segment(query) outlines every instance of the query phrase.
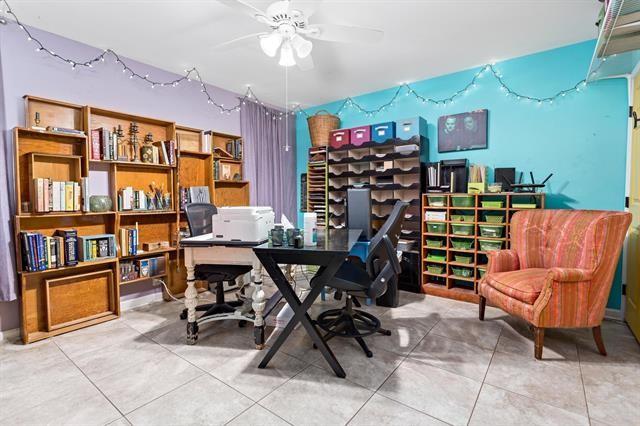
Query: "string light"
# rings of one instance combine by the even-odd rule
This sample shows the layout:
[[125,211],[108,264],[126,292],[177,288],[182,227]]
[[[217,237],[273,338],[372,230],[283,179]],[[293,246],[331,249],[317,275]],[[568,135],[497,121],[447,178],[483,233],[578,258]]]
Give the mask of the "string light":
[[[78,61],[64,57],[48,48],[27,29],[12,10],[7,0],[0,0],[0,12],[4,4],[6,15],[10,15],[15,23],[26,35],[29,42],[35,43],[37,52],[43,51],[52,57],[70,64],[74,71],[77,67],[93,68],[93,63],[104,62],[107,56],[112,56],[117,64],[121,64],[123,73],[130,72],[129,79],[139,79],[149,84],[152,90],[158,85],[175,87],[184,81],[190,82],[194,80],[201,85],[201,92],[207,97],[207,103],[218,109],[221,114],[241,111],[241,107],[248,101],[264,107],[266,115],[269,116],[269,112],[261,100],[255,94],[249,84],[244,94],[238,98],[238,104],[227,108],[221,103],[217,103],[210,94],[198,69],[194,67],[184,70],[184,75],[169,81],[157,81],[150,78],[149,74],[141,75],[128,66],[116,52],[110,49],[106,49],[99,55],[87,61]],[[407,97],[411,95],[423,104],[431,104],[437,106],[453,104],[458,97],[465,95],[472,89],[477,87],[477,80],[484,77],[484,73],[490,73],[497,82],[508,98],[514,98],[519,101],[536,102],[538,106],[546,103],[553,104],[555,100],[573,92],[581,92],[581,88],[586,88],[587,80],[583,79],[570,88],[562,90],[551,96],[543,98],[522,94],[510,88],[503,79],[502,74],[497,71],[494,64],[487,64],[480,67],[468,84],[448,97],[440,98],[433,98],[419,94],[416,90],[407,83],[400,84],[389,101],[376,108],[368,109],[364,107],[351,97],[346,98],[334,113],[339,116],[347,107],[353,108],[367,117],[372,117],[395,105],[402,94]],[[286,109],[284,113],[280,111],[280,118],[276,114],[271,114],[272,120],[281,119],[283,114],[287,113],[311,116],[300,105],[296,105],[291,109]],[[9,22],[2,17],[0,23]]]

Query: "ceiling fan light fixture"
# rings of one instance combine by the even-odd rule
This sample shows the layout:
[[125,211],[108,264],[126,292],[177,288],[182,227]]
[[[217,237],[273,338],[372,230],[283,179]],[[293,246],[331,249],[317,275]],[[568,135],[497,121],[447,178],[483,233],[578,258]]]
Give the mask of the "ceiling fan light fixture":
[[313,43],[297,34],[296,34],[291,38],[291,43],[296,53],[299,58],[306,58],[311,52],[313,47]]
[[279,65],[286,67],[290,67],[296,65],[296,62],[294,56],[294,52],[290,42],[286,40],[282,45],[280,53],[281,57],[280,55]]
[[270,34],[260,37],[260,45],[264,53],[270,57],[275,57],[282,43],[283,39],[282,35],[279,32],[275,31]]

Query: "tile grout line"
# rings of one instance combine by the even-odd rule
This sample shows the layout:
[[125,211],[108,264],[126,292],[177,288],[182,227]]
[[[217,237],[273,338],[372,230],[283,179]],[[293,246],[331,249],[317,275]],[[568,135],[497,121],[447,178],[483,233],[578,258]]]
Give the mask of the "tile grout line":
[[580,348],[576,343],[576,348],[578,364],[580,375],[580,379],[581,381],[584,398],[585,406],[586,407],[587,419],[589,423],[590,426],[592,422],[591,417],[589,411],[589,405],[586,393],[586,391],[582,369],[582,364],[580,354]]
[[485,385],[486,378],[491,367],[492,362],[495,355],[497,351],[497,347],[500,339],[504,329],[504,325],[500,331],[490,360],[481,383],[481,385],[475,400],[466,425],[469,425],[475,411],[479,397]]
[[[124,417],[126,418],[125,414],[114,404],[111,400],[86,374],[69,356],[60,346],[55,340],[56,339],[51,339],[56,346],[63,354],[80,372],[91,384],[116,410],[120,414],[121,418]],[[113,421],[118,420],[117,418]]]

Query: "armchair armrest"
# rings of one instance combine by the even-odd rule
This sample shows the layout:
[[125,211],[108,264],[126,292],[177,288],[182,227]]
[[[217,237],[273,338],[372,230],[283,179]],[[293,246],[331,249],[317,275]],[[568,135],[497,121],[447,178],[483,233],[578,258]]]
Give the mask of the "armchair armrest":
[[563,282],[573,282],[590,281],[593,276],[593,271],[584,269],[574,268],[570,268],[554,267],[549,270],[549,273],[554,281]]
[[498,250],[496,251],[491,251],[487,252],[488,262],[487,269],[487,273],[493,273],[514,271],[520,269],[518,253],[514,250]]

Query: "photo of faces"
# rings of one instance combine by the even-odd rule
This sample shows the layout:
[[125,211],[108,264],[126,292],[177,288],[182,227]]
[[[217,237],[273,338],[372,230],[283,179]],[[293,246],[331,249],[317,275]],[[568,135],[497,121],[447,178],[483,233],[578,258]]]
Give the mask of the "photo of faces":
[[468,112],[438,117],[438,152],[442,153],[444,152],[461,151],[475,149],[483,149],[487,148],[487,128],[488,110],[485,109]]

